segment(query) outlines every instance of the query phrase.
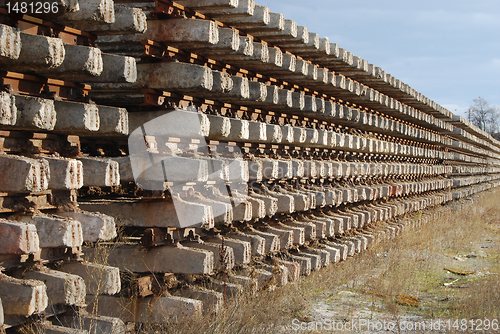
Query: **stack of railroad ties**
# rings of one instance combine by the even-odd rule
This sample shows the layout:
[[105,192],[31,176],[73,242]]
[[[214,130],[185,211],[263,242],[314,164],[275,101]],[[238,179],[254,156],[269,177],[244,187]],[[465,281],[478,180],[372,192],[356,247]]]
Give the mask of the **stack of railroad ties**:
[[[71,1],[58,0],[58,14],[27,16],[0,8],[0,72],[3,82],[0,98],[0,328],[31,325],[48,333],[86,333],[94,329],[108,333],[124,333],[126,323],[164,323],[171,317],[217,312],[227,298],[237,297],[245,290],[271,290],[362,251],[379,240],[391,238],[430,219],[437,213],[424,210],[498,186],[500,174],[500,143],[476,127],[433,102],[404,83],[303,26],[249,0],[119,1],[101,0]],[[152,190],[134,178],[134,145],[129,146],[129,135],[141,128],[147,155],[172,165],[170,177]],[[182,220],[183,211],[201,217],[188,227]],[[194,135],[182,124],[194,121]]]

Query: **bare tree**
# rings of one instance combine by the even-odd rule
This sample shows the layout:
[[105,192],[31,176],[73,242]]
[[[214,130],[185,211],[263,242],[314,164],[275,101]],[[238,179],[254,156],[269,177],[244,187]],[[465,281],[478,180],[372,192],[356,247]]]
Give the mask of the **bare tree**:
[[489,105],[489,103],[484,99],[480,97],[473,100],[473,104],[468,110],[468,118],[470,122],[477,126],[481,129],[491,134],[497,133],[499,129],[499,117],[500,112],[498,107]]

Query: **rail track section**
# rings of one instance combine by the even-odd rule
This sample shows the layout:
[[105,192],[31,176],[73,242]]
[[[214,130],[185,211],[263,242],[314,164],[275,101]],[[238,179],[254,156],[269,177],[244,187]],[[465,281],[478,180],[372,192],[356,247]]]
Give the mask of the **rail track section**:
[[3,1],[0,16],[0,331],[29,325],[44,333],[125,333],[125,323],[163,324],[173,318],[219,312],[228,299],[236,298],[245,291],[273,290],[361,252],[381,240],[390,239],[433,218],[439,213],[431,209],[500,185],[500,142],[381,69],[293,21],[249,0],[120,1],[98,0],[69,2],[56,0],[57,13],[21,13],[22,1]]

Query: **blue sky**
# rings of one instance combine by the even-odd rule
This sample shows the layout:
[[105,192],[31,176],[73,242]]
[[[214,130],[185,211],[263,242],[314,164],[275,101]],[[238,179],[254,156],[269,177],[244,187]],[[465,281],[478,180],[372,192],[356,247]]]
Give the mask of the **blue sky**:
[[256,0],[256,4],[268,6],[272,12],[284,13],[287,19],[291,19],[335,43],[374,64],[456,114],[463,115],[474,99],[480,96],[487,100],[490,104],[500,106],[500,0],[494,0],[433,0],[406,1],[402,0],[359,0],[355,1],[321,0],[312,1],[296,0]]

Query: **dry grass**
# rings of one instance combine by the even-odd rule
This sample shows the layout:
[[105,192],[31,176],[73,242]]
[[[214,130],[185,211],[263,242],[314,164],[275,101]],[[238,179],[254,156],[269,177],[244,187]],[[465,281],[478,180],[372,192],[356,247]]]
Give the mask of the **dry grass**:
[[[216,334],[251,333],[289,333],[292,320],[308,321],[317,320],[317,303],[326,303],[336,312],[339,319],[353,319],[363,303],[373,305],[373,309],[395,319],[405,315],[415,315],[428,319],[500,319],[500,205],[500,189],[477,197],[472,201],[459,205],[455,204],[455,209],[444,207],[435,210],[429,222],[417,228],[406,228],[405,233],[394,240],[380,243],[371,249],[346,261],[331,265],[302,279],[300,284],[289,284],[272,292],[262,292],[254,296],[249,295],[237,300],[229,300],[226,309],[218,314],[198,318],[180,319],[158,327],[145,324],[136,326],[134,333],[150,334],[155,333],[212,333]],[[105,264],[108,249],[104,248],[96,251],[92,261]],[[348,301],[339,297],[345,291],[357,297]],[[408,222],[417,221],[420,215],[402,219]],[[406,300],[417,301],[409,306],[404,305]],[[472,272],[468,276],[458,275],[462,272]],[[453,268],[457,274],[442,269]],[[414,298],[400,299],[404,294]],[[88,311],[93,314],[99,313],[95,309]]]
[[[383,303],[386,312],[390,315],[413,314],[429,319],[465,318],[469,319],[500,318],[500,264],[500,232],[493,229],[500,225],[500,190],[495,190],[462,204],[459,209],[455,203],[455,211],[446,206],[434,212],[434,220],[416,229],[406,229],[403,235],[389,242],[381,243],[360,255],[330,266],[303,279],[300,284],[290,284],[273,292],[264,292],[255,297],[248,297],[230,304],[225,312],[219,315],[170,324],[157,331],[149,331],[145,328],[138,332],[177,333],[287,333],[292,320],[310,321],[318,301],[326,302],[331,301],[334,308],[339,291],[364,292],[363,298]],[[415,296],[420,302],[418,307],[399,306],[396,301],[399,294]],[[461,276],[445,271],[442,267],[451,267],[465,271],[476,271],[484,275]],[[340,307],[346,312],[341,317],[352,315],[357,308],[355,304]],[[465,262],[453,259],[467,254]],[[448,286],[443,285],[458,278],[457,282]],[[470,254],[480,254],[488,257],[474,257]]]

